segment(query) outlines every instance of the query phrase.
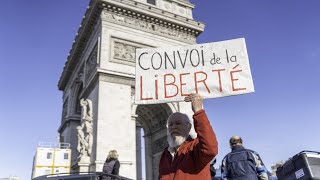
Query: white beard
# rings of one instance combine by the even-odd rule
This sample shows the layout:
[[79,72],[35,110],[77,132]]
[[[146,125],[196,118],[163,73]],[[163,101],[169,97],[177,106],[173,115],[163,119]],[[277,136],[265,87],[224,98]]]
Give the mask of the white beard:
[[169,148],[175,148],[180,146],[184,143],[187,138],[187,136],[172,136],[168,133],[170,132],[167,132],[167,139],[169,146]]

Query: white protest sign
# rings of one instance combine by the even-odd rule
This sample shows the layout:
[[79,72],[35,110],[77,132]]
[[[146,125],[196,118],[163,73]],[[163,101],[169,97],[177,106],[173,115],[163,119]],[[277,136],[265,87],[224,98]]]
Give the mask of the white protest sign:
[[181,46],[162,48],[142,48],[136,50],[136,73],[135,104],[153,104],[177,101],[183,101],[185,96],[190,93],[198,93],[205,98],[213,98],[254,92],[254,87],[252,79],[248,57],[244,38],[231,40],[186,46]]

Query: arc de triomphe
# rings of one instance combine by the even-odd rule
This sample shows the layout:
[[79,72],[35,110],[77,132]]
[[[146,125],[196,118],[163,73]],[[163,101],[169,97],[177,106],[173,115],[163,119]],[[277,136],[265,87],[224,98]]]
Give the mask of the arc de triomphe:
[[91,0],[74,41],[59,81],[58,87],[63,93],[63,108],[61,125],[58,130],[60,134],[60,141],[72,144],[72,172],[100,172],[109,150],[116,149],[120,155],[119,159],[121,164],[120,175],[136,179],[142,179],[141,137],[141,129],[144,129],[146,179],[157,179],[159,158],[163,149],[166,145],[166,129],[165,125],[167,117],[173,112],[179,111],[192,114],[188,103],[173,103],[149,105],[137,105],[133,103],[135,83],[135,49],[143,47],[159,47],[196,44],[196,37],[204,30],[204,25],[193,20],[192,13],[194,6],[187,0]]

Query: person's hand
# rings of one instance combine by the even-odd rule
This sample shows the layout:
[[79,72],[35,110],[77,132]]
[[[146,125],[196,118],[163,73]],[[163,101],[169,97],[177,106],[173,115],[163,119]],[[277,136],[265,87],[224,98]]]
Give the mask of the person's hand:
[[185,97],[184,101],[187,102],[191,102],[192,108],[192,109],[194,113],[202,109],[203,103],[203,99],[200,95],[195,93],[192,93],[190,94],[186,97]]

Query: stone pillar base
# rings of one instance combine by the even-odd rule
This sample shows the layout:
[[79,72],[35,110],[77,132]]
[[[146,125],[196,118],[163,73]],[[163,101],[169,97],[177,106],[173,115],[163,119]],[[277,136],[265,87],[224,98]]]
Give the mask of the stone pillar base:
[[89,161],[85,162],[84,161],[80,161],[72,165],[73,172],[78,172],[80,174],[86,174],[90,172],[90,163]]

